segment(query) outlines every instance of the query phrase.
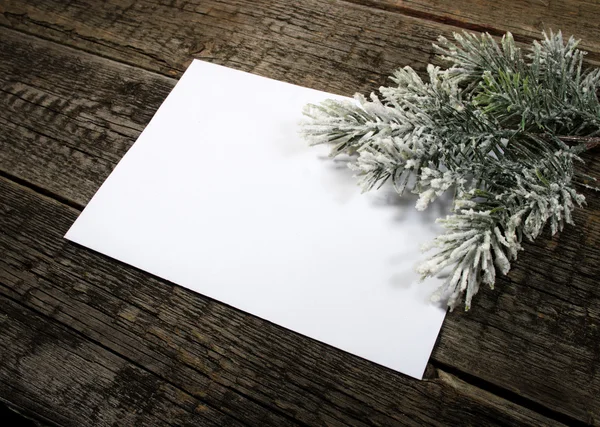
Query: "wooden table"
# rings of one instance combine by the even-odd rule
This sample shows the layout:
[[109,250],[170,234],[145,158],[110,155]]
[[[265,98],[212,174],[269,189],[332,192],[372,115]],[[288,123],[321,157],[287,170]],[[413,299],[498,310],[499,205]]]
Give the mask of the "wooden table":
[[[578,226],[528,244],[508,277],[499,279],[495,290],[482,290],[470,312],[456,311],[448,315],[423,381],[418,381],[294,333],[63,240],[63,234],[133,142],[194,57],[269,77],[344,95],[376,89],[397,66],[409,65],[422,72],[428,62],[437,62],[430,45],[440,33],[447,36],[462,28],[499,34],[509,29],[520,42],[530,42],[544,28],[559,29],[583,39],[589,62],[600,64],[600,5],[599,1],[371,0],[329,1],[171,0],[0,0],[0,358],[0,401],[42,425],[90,426],[95,425],[283,426],[504,425],[600,425],[600,195],[584,190],[589,205],[574,216]],[[600,178],[599,150],[587,156],[585,171]]]

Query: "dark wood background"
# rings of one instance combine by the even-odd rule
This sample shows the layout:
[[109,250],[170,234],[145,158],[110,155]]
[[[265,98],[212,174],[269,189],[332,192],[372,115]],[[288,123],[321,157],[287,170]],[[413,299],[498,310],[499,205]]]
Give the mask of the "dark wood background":
[[[542,29],[560,29],[581,38],[590,63],[600,64],[600,3],[596,0],[477,0],[303,0],[188,0],[0,0],[0,396],[5,412],[16,411],[42,425],[336,426],[453,425],[600,425],[600,195],[584,190],[589,205],[574,216],[578,225],[552,237],[547,234],[526,248],[508,277],[499,279],[495,291],[483,289],[468,314],[458,310],[448,316],[422,382],[418,381],[281,328],[65,241],[62,236],[150,119],[194,57],[268,77],[345,95],[376,89],[397,66],[409,65],[422,72],[428,62],[437,62],[430,44],[439,36],[463,29],[500,34],[509,29],[521,43],[539,37]],[[583,168],[600,179],[600,162],[597,149]]]

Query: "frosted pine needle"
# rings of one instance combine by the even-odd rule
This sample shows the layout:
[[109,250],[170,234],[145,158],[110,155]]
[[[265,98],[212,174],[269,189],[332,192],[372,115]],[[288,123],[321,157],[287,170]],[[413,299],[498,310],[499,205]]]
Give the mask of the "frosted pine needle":
[[454,191],[453,213],[440,221],[447,230],[432,243],[438,251],[417,269],[423,278],[451,270],[447,279],[431,298],[446,300],[451,309],[463,298],[467,310],[482,283],[493,287],[497,274],[507,274],[521,247],[522,238],[535,239],[549,222],[552,233],[562,230],[565,223],[572,224],[573,207],[584,204],[584,198],[574,187],[592,178],[576,174],[574,169],[579,153],[600,143],[600,69],[585,68],[583,61],[584,53],[577,49],[578,42],[571,37],[565,41],[559,32],[546,34],[524,51],[516,45],[511,34],[507,33],[498,44],[489,34],[455,34],[453,43],[441,36],[434,48],[451,65],[445,69],[428,65],[426,82],[410,66],[399,69],[393,75],[394,86],[382,88],[368,98],[356,94],[354,102],[329,101],[306,107],[302,133],[312,144],[331,143],[333,156],[343,153],[353,155],[350,166],[356,173],[365,192],[390,180],[400,195],[407,189],[420,195],[415,208],[422,210],[445,192]]

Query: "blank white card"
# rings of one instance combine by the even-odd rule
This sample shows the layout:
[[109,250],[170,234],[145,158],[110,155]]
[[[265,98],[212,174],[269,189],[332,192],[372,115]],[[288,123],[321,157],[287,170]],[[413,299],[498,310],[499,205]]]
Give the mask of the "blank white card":
[[128,264],[289,329],[416,378],[421,378],[445,315],[445,309],[428,301],[431,293],[440,283],[435,279],[420,284],[414,267],[424,259],[419,246],[432,240],[439,231],[433,220],[441,214],[439,205],[417,213],[412,197],[399,198],[390,188],[362,194],[344,160],[328,158],[329,146],[311,147],[298,135],[303,106],[337,96],[198,61],[193,62],[140,136],[67,233],[66,238]]

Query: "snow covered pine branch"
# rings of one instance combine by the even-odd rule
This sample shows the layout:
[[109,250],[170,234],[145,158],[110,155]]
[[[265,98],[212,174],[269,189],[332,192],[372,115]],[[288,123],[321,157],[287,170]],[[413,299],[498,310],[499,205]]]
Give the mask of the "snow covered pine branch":
[[535,239],[549,222],[553,234],[572,222],[573,206],[584,204],[584,198],[574,188],[592,178],[575,173],[574,165],[580,153],[597,145],[600,140],[600,69],[584,69],[583,52],[577,49],[578,42],[571,37],[567,41],[558,33],[543,34],[543,40],[534,42],[526,52],[517,47],[510,32],[498,43],[488,34],[454,34],[454,42],[441,37],[434,47],[449,66],[446,70],[429,64],[427,83],[410,66],[397,70],[393,76],[394,86],[381,88],[367,99],[357,94],[354,102],[327,101],[306,107],[302,133],[313,144],[332,144],[332,157],[342,153],[353,155],[349,166],[356,172],[365,191],[391,181],[400,196],[407,188],[420,195],[416,207],[421,210],[447,190],[454,191],[453,214],[439,220],[447,230],[432,243],[439,251],[418,268],[423,278],[449,272],[448,278],[431,299],[446,300],[452,310],[464,295],[466,310],[483,282],[493,288],[497,273],[506,274],[521,247],[522,238]]

